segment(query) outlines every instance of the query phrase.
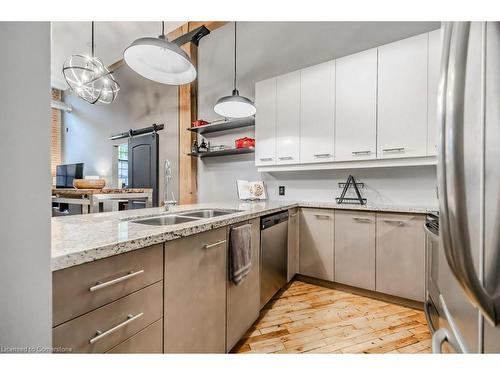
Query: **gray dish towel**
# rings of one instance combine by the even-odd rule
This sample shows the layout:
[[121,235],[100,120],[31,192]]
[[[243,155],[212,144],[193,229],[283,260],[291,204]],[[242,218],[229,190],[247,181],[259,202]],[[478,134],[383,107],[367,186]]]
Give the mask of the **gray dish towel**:
[[247,276],[251,269],[252,264],[251,247],[251,224],[246,224],[241,226],[231,228],[230,235],[230,250],[229,255],[230,277],[234,284],[238,285],[243,282],[244,278]]

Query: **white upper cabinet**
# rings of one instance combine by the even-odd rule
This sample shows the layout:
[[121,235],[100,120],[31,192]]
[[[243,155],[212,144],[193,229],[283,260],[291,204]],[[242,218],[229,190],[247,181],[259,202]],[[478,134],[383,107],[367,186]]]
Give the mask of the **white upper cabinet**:
[[255,155],[255,162],[256,166],[276,165],[276,77],[256,83],[255,96],[257,109],[256,118],[255,136],[256,140]]
[[441,30],[439,29],[429,33],[429,37],[428,76],[428,123],[427,146],[427,155],[436,155],[437,151],[437,134],[438,130],[437,123],[438,122],[437,115],[437,107],[438,91],[440,71],[441,51]]
[[335,127],[335,161],[376,159],[377,99],[377,49],[372,49],[363,52],[341,58],[336,60],[335,76],[336,90]]
[[427,155],[427,57],[428,35],[427,33],[382,46],[378,50],[378,121],[377,144],[377,158],[397,158],[423,156]]
[[301,163],[307,163],[330,162],[334,160],[334,134],[335,104],[335,60],[324,63],[301,70],[300,125],[300,159]]
[[276,164],[299,164],[300,146],[300,73],[299,71],[277,77],[276,86]]

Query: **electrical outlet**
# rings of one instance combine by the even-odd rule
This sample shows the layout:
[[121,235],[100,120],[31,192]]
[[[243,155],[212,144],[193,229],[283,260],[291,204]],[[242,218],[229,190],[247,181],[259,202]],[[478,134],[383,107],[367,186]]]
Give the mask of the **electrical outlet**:
[[285,186],[279,186],[279,194],[280,196],[284,196],[285,194]]

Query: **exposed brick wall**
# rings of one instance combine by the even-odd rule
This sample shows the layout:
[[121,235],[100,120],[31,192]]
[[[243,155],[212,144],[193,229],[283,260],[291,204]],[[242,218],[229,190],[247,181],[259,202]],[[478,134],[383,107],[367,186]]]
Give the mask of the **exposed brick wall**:
[[[62,128],[61,119],[61,111],[57,109],[52,108],[51,111],[51,173],[53,177],[56,173],[56,166],[61,164],[61,126]],[[57,100],[61,100],[61,91],[57,89],[52,89],[52,99]]]

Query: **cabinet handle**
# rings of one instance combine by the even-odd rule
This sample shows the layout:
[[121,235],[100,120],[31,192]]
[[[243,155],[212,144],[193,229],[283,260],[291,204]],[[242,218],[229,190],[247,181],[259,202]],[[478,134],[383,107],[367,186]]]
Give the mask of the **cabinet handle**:
[[353,156],[362,155],[367,155],[371,154],[371,151],[370,150],[366,150],[364,151],[353,151],[352,154]]
[[314,216],[319,219],[322,219],[329,220],[333,217],[329,215],[319,214],[315,214]]
[[278,157],[279,160],[293,160],[293,157],[289,156],[284,156],[286,157]]
[[204,248],[207,249],[220,245],[226,243],[226,240],[221,240],[214,243],[210,244],[208,244],[204,245]]
[[273,159],[274,158],[267,157],[265,158],[261,158],[258,160],[263,161],[272,161]]
[[372,222],[372,220],[368,218],[358,217],[353,217],[353,220],[361,222],[368,222],[368,223]]
[[321,154],[314,154],[314,157],[319,158],[328,158],[332,156],[332,154],[328,153],[325,153]]
[[405,225],[405,222],[400,220],[396,220],[384,219],[383,221],[387,223],[396,224],[399,226],[401,226]]
[[404,152],[405,148],[403,147],[399,147],[397,148],[392,148],[382,149],[383,152],[391,153],[392,152]]
[[88,343],[93,344],[98,341],[116,331],[128,325],[143,315],[143,311],[135,316],[131,314],[128,315],[126,320],[119,324],[114,327],[113,327],[106,331],[102,332],[100,330],[96,330],[96,336],[90,339]]
[[93,286],[89,288],[89,291],[92,292],[105,288],[110,286],[127,280],[137,276],[145,272],[143,271],[145,270],[141,270],[134,272],[135,271],[130,271],[129,273],[125,275],[106,282],[98,282]]
[[295,213],[290,215],[292,217],[296,217],[298,214],[299,213]]

